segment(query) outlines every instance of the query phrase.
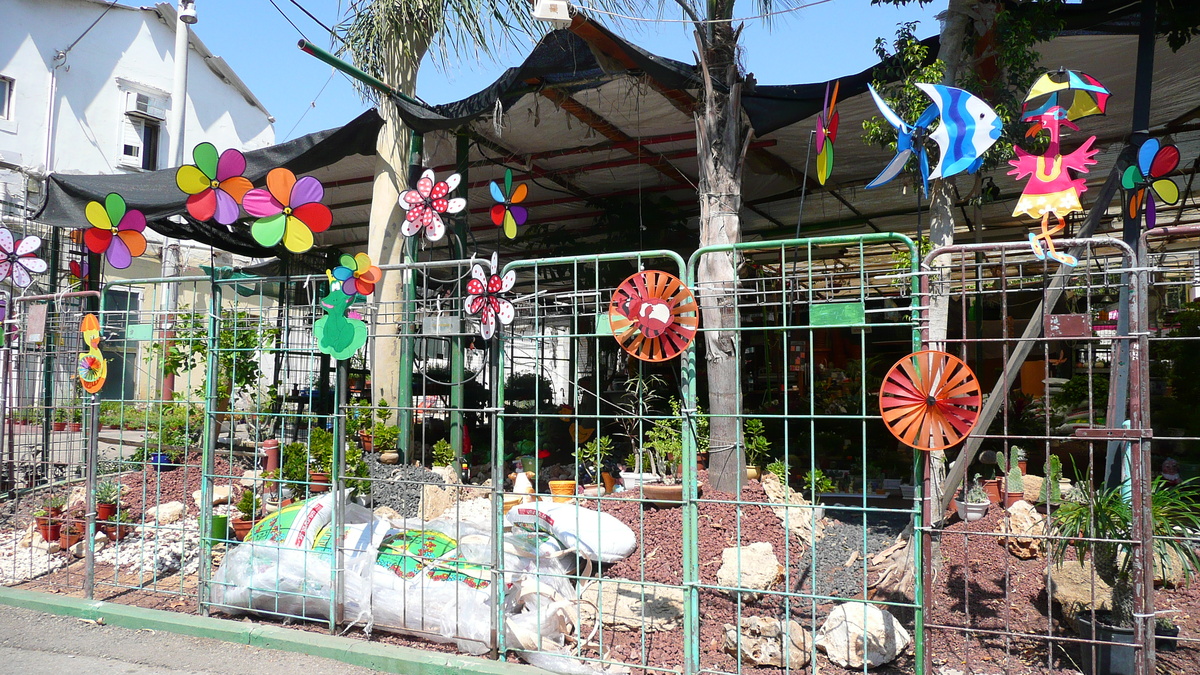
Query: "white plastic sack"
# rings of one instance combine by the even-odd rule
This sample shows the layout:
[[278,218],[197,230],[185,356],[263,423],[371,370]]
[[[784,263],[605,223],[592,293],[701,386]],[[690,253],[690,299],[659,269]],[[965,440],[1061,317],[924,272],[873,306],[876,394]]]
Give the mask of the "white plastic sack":
[[515,506],[505,516],[507,521],[515,527],[531,531],[542,531],[552,535],[568,549],[573,548],[589,560],[607,563],[619,561],[629,556],[636,547],[636,538],[632,530],[615,517],[595,510],[585,508],[573,503],[535,502]]

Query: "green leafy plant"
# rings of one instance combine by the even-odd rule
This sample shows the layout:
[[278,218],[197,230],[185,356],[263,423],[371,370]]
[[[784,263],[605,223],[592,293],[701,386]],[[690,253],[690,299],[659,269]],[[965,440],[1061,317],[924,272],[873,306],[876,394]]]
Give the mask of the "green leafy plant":
[[448,440],[443,438],[438,440],[433,447],[433,462],[434,466],[448,466],[452,465],[455,459],[455,453],[451,444]]
[[577,461],[579,465],[593,468],[604,463],[611,455],[614,447],[611,438],[605,435],[600,435],[579,447],[577,454]]
[[966,503],[975,504],[988,503],[990,500],[986,492],[983,488],[980,481],[981,477],[977,472],[974,477],[970,489],[966,492],[965,497]]
[[236,506],[241,515],[243,520],[250,521],[255,520],[261,508],[261,501],[253,489],[248,489],[243,492],[241,497]]
[[752,418],[745,420],[743,426],[744,446],[747,465],[762,466],[769,457],[771,443],[766,437],[762,419]]
[[834,482],[819,469],[812,469],[803,476],[803,484],[808,491],[812,499],[815,499],[819,494],[833,492],[835,488]]
[[[1064,502],[1050,516],[1050,532],[1055,537],[1050,544],[1050,558],[1061,567],[1072,548],[1081,563],[1090,556],[1098,576],[1112,587],[1112,619],[1116,626],[1131,626],[1134,608],[1133,601],[1132,546],[1128,541],[1132,534],[1131,506],[1118,488],[1077,489],[1072,499]],[[1155,477],[1150,495],[1153,542],[1153,563],[1165,568],[1173,557],[1182,561],[1185,578],[1189,580],[1200,567],[1200,562],[1192,545],[1181,533],[1200,531],[1200,483],[1194,478],[1171,486],[1160,477]],[[1092,485],[1090,475],[1076,479],[1080,485]]]
[[766,471],[775,475],[779,480],[781,484],[786,486],[788,483],[788,466],[781,460],[776,460],[766,465]]
[[397,452],[399,437],[399,428],[395,426],[390,426],[383,422],[375,423],[372,429],[372,441],[374,450],[381,453]]
[[49,511],[61,511],[65,505],[65,498],[61,495],[53,495],[46,498],[43,502],[43,508]]
[[[311,475],[315,473],[333,474],[333,462],[334,437],[332,433],[317,426],[309,430],[308,457],[308,466],[304,481],[311,480]],[[355,489],[361,494],[369,494],[370,490],[369,470],[360,447],[356,444],[348,443],[345,453],[345,470],[346,486]]]
[[95,502],[102,504],[114,504],[118,503],[120,495],[120,489],[117,483],[110,481],[104,481],[97,485],[95,491]]
[[1041,503],[1057,504],[1062,499],[1060,481],[1062,477],[1062,466],[1061,461],[1057,455],[1049,455],[1046,461],[1044,471],[1045,477],[1037,500]]

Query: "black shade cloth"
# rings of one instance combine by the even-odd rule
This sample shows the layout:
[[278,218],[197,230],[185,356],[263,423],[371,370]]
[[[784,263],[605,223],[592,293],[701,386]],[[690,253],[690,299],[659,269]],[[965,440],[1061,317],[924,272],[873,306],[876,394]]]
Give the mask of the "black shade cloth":
[[[189,217],[185,210],[186,195],[175,184],[176,167],[152,172],[127,174],[81,175],[51,174],[48,181],[47,199],[34,219],[53,226],[78,228],[89,226],[84,212],[89,201],[103,201],[107,194],[114,192],[121,194],[130,209],[140,210],[146,217],[149,229],[167,237],[191,240],[237,254],[255,257],[264,257],[274,252],[257,245],[245,224],[225,226],[212,222],[200,222]],[[284,167],[298,174],[307,173],[353,155],[375,155],[376,141],[382,121],[375,110],[369,110],[343,127],[309,134],[284,143],[245,153],[247,165],[245,176],[258,186],[264,185],[266,174],[273,168]],[[173,216],[182,216],[185,222],[181,223],[168,219]]]

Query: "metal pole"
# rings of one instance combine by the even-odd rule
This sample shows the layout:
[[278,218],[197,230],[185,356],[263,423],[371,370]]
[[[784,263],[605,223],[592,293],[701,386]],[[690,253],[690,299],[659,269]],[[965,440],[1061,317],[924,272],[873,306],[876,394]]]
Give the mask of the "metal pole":
[[[464,480],[461,471],[463,459],[463,437],[464,431],[463,414],[465,386],[463,382],[465,374],[464,353],[465,339],[460,333],[450,337],[450,401],[449,430],[451,444],[455,454],[454,469],[460,472],[460,481]],[[468,179],[470,139],[467,128],[462,128],[457,132],[457,171],[462,179],[456,192],[457,197],[468,198]],[[454,224],[456,245],[459,249],[459,259],[465,257],[464,250],[467,230],[467,209],[463,209],[455,220]],[[455,281],[453,298],[462,298],[462,280]]]
[[391,97],[407,103],[421,105],[417,100],[396,89],[314,44],[304,39],[298,40],[298,46],[302,51],[335,68],[353,78]]
[[[402,453],[404,463],[412,460],[412,434],[413,354],[414,340],[412,336],[413,309],[416,299],[416,281],[415,270],[410,267],[403,271],[404,278],[403,300],[399,317],[400,361],[397,386],[398,428],[397,450]],[[409,185],[414,185],[422,172],[421,159],[423,148],[423,136],[413,131],[410,143],[409,170]],[[401,243],[404,248],[403,263],[408,264],[415,262],[417,237],[412,237]]]
[[331,466],[332,472],[331,481],[335,490],[332,528],[335,556],[333,594],[331,600],[333,604],[330,614],[330,630],[336,635],[337,627],[344,619],[344,603],[346,595],[345,582],[345,541],[344,530],[346,503],[347,499],[343,490],[345,470],[346,426],[345,414],[348,396],[348,382],[349,360],[338,360],[336,364],[336,378],[335,395],[336,407],[333,417],[333,425],[334,445]]
[[85,538],[85,580],[84,584],[85,598],[91,600],[94,596],[95,564],[96,508],[95,496],[98,458],[98,438],[100,430],[99,414],[100,400],[98,393],[91,395],[88,405],[89,411],[87,449],[86,521]]

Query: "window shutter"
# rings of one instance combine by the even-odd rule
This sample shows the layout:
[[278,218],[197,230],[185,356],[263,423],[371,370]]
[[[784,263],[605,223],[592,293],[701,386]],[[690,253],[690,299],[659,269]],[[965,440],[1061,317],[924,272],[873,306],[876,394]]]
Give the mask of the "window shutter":
[[140,125],[144,123],[139,120],[135,120],[126,114],[122,122],[122,128],[120,136],[120,157],[119,164],[123,166],[140,168],[142,164],[142,141]]

